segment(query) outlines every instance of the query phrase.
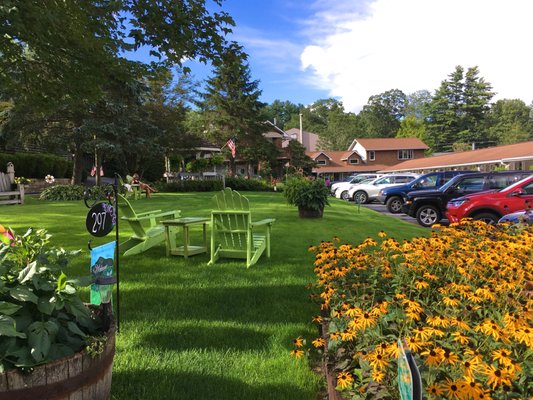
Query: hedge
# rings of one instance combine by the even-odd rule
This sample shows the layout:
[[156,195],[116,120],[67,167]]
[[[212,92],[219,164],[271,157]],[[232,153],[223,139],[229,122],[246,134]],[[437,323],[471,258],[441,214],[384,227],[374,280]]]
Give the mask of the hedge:
[[66,178],[70,177],[72,171],[73,163],[59,156],[49,154],[19,153],[10,154],[6,153],[0,153],[0,171],[5,172],[6,166],[8,162],[12,162],[14,164],[16,176],[22,176],[28,178],[43,178],[48,174],[52,175],[56,178]]
[[266,181],[254,179],[246,179],[238,177],[226,177],[225,181],[226,187],[229,187],[234,190],[241,191],[273,191],[273,187],[266,182]]
[[167,183],[159,183],[155,185],[160,191],[165,192],[205,192],[223,190],[223,182],[220,180],[182,180],[182,181]]

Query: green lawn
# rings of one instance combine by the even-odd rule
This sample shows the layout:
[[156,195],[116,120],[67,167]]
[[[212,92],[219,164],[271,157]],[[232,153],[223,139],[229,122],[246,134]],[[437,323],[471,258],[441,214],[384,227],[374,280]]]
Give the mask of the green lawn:
[[[244,193],[249,198],[255,220],[270,217],[276,218],[272,233],[272,259],[262,257],[256,265],[247,270],[242,262],[224,260],[211,267],[207,267],[208,255],[193,256],[186,263],[182,257],[166,258],[164,244],[138,256],[122,257],[120,261],[121,315],[121,332],[118,337],[113,377],[112,399],[307,399],[316,399],[323,381],[312,372],[307,360],[295,360],[289,356],[293,339],[301,334],[310,341],[316,336],[316,329],[311,323],[311,317],[318,311],[309,300],[305,285],[313,280],[313,256],[307,252],[308,246],[338,235],[344,242],[356,243],[383,230],[398,239],[427,234],[429,230],[362,208],[358,211],[355,205],[332,199],[321,220],[300,220],[296,209],[286,204],[280,193]],[[89,261],[87,242],[91,237],[85,229],[85,218],[88,210],[82,202],[44,202],[28,197],[26,205],[0,207],[0,223],[12,227],[20,234],[28,227],[45,228],[53,235],[53,244],[69,249],[83,249],[82,255],[74,260],[67,275],[74,276],[88,273]],[[137,211],[182,209],[182,216],[209,216],[211,193],[163,194],[132,202]],[[93,246],[112,240],[114,235],[101,239],[93,238]],[[126,225],[121,225],[121,236],[125,239],[130,231]]]

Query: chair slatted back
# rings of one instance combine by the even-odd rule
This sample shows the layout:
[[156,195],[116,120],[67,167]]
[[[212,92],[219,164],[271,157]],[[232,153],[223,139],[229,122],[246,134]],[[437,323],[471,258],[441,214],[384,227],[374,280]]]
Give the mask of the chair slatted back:
[[119,200],[118,204],[119,208],[122,218],[127,219],[134,233],[138,237],[146,237],[146,231],[140,221],[136,221],[137,215],[133,209],[129,201],[123,196],[119,194]]
[[212,218],[213,228],[222,246],[227,249],[246,250],[248,243],[248,236],[250,232],[251,218],[251,214],[249,210],[249,203],[248,199],[239,193],[228,188],[214,195],[214,201],[216,210],[212,210]]
[[0,192],[6,192],[11,191],[11,183],[8,175],[3,173],[4,172],[0,172]]

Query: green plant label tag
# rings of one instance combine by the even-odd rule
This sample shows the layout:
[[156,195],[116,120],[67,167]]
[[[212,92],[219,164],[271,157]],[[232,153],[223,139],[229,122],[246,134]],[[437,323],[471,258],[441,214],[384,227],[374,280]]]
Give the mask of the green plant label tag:
[[421,377],[417,366],[410,351],[404,349],[401,339],[398,339],[398,384],[400,395],[402,400],[422,400],[421,389],[422,391]]
[[[93,248],[91,251],[91,275],[94,281],[98,279],[98,278],[111,277],[113,276],[114,262],[116,243],[115,241]],[[98,305],[107,297],[108,300],[111,297],[113,285],[101,285],[94,283],[91,285],[90,298],[90,303]]]

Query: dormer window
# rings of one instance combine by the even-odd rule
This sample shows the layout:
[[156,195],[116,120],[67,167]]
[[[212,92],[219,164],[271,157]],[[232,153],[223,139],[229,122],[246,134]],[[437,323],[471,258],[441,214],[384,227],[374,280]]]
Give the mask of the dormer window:
[[320,159],[316,160],[317,165],[326,165],[327,163],[325,159]]
[[351,159],[349,160],[349,164],[354,165],[359,164],[359,159],[355,158],[356,159]]
[[370,161],[374,161],[375,159],[375,151],[368,151],[368,158]]
[[413,150],[398,150],[398,159],[401,160],[406,160],[413,159]]

